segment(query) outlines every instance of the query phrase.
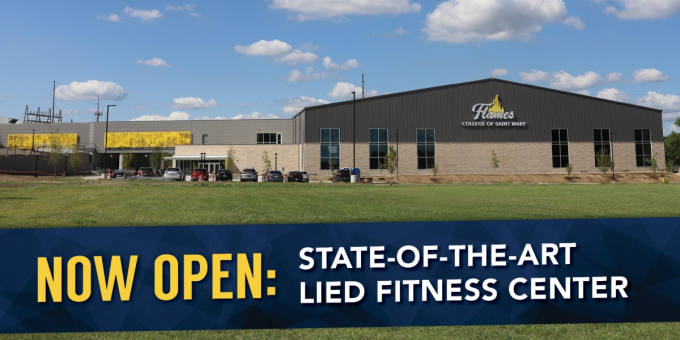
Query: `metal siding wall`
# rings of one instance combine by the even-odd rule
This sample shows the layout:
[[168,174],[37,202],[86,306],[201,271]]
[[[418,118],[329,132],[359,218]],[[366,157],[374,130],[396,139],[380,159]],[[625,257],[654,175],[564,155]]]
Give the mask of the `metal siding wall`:
[[[356,142],[368,143],[368,128],[389,128],[389,142],[396,142],[396,129],[400,128],[400,142],[416,142],[416,128],[436,128],[436,142],[551,142],[550,128],[568,128],[570,141],[593,141],[593,128],[608,128],[615,134],[614,141],[634,141],[634,129],[651,128],[653,142],[663,142],[663,131],[661,113],[654,110],[605,101],[495,80],[489,80],[475,83],[402,94],[356,100]],[[319,143],[319,128],[341,128],[341,143],[352,143],[352,101],[337,104],[308,108],[309,113],[306,124],[306,141],[312,143]],[[507,111],[514,111],[517,121],[527,121],[527,127],[461,127],[462,121],[473,121],[472,105],[479,103],[491,103],[496,94],[500,95],[502,104]]]

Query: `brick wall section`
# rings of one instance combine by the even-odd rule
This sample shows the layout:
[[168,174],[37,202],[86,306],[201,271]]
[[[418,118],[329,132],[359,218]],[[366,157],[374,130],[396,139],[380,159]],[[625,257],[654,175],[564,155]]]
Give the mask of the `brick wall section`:
[[[552,152],[551,143],[436,143],[436,159],[439,169],[439,174],[565,174],[566,168],[552,168]],[[570,160],[576,173],[600,173],[595,165],[594,144],[590,142],[573,142],[569,144]],[[637,168],[635,158],[635,143],[613,143],[613,152],[617,172],[647,172],[648,168]],[[417,170],[417,162],[416,143],[399,143],[400,161],[399,174],[431,176],[431,170]],[[305,170],[311,175],[330,176],[330,170],[320,170],[320,144],[306,144]],[[362,170],[362,176],[378,177],[381,170],[370,170],[368,144],[359,142],[356,146],[356,166]],[[352,167],[352,143],[342,143],[340,147],[340,167]],[[661,168],[665,156],[662,143],[652,143],[652,152],[657,154],[657,160]],[[491,168],[491,150],[495,150],[496,154],[500,160],[498,169]],[[383,169],[382,176],[389,176]]]
[[[285,172],[299,170],[300,166],[299,153],[300,145],[296,144],[267,144],[263,145],[233,145],[232,147],[236,150],[235,159],[235,163],[239,171],[245,168],[253,167],[260,173],[264,165],[261,160],[264,151],[267,151],[273,170],[275,163],[275,158],[274,154],[278,152],[278,170],[285,168]],[[175,152],[176,156],[188,155],[197,156],[204,151],[208,156],[227,155],[230,145],[187,145],[185,146],[177,146]]]

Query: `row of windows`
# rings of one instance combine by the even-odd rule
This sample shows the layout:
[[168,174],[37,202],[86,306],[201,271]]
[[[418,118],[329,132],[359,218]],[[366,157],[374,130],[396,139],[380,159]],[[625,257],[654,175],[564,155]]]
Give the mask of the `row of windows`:
[[[327,170],[338,169],[340,164],[339,148],[340,144],[340,129],[334,128],[321,129],[321,170]],[[416,130],[417,140],[417,159],[418,169],[432,169],[435,164],[435,129],[427,128],[420,128]],[[380,169],[380,165],[384,164],[388,149],[388,129],[378,128],[369,130],[369,169],[374,170]],[[570,163],[569,156],[569,142],[567,129],[551,129],[552,145],[552,159],[554,168],[565,168]],[[648,166],[647,159],[651,157],[651,134],[649,129],[635,129],[636,163],[638,167]],[[594,129],[594,144],[595,166],[597,166],[597,155],[604,149],[609,158],[612,154],[611,143],[611,137],[609,129]]]
[[[553,168],[565,168],[569,163],[568,133],[566,129],[551,129],[552,139],[552,146]],[[649,165],[647,161],[651,156],[651,134],[649,129],[635,129],[636,166],[640,167],[644,167]],[[598,167],[597,160],[598,156],[604,148],[606,156],[611,159],[612,152],[611,139],[611,135],[609,129],[594,129],[594,146],[595,166]]]

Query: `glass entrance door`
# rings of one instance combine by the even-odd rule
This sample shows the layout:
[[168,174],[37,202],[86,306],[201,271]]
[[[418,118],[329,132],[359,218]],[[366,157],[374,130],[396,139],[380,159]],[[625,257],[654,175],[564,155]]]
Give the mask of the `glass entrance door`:
[[206,168],[209,174],[213,175],[212,174],[217,172],[221,167],[219,162],[214,162],[216,163],[206,163]]

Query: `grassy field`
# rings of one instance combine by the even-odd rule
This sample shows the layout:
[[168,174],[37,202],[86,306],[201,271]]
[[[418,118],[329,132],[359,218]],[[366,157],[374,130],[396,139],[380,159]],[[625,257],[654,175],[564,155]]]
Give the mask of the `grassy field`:
[[[230,184],[153,183],[138,181],[113,185],[99,182],[63,181],[53,185],[18,186],[13,183],[0,183],[0,218],[2,228],[17,228],[223,224],[296,223],[463,220],[591,218],[628,217],[679,217],[680,184],[556,185],[519,185],[507,184],[485,185],[341,185],[315,184]],[[211,331],[183,332],[149,332],[66,334],[6,335],[0,337],[11,339],[39,339],[46,338],[150,339],[154,338],[249,339],[279,338],[288,339],[430,339],[434,338],[459,339],[483,338],[520,339],[552,338],[557,339],[593,338],[680,339],[680,323],[661,324],[623,324],[441,327],[348,329]]]

